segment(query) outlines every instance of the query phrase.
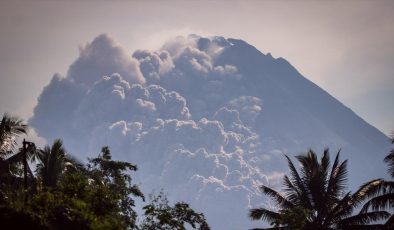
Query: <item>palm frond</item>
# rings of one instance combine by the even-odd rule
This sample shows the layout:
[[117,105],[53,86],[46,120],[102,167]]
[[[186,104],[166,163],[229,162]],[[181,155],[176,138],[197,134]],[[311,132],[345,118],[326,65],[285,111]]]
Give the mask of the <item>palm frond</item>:
[[269,222],[273,222],[279,220],[280,220],[280,214],[276,212],[272,211],[263,208],[260,208],[256,209],[251,209],[249,212],[249,217],[253,220],[261,220]]
[[371,208],[376,211],[378,210],[382,210],[386,208],[394,206],[394,181],[386,181],[382,179],[376,179],[362,185],[358,191],[354,194],[360,194],[361,198],[363,195],[363,199],[359,199],[362,201],[366,199],[370,199],[364,205],[361,210],[362,214],[366,212]]
[[328,180],[327,190],[327,194],[329,197],[334,199],[338,197],[342,194],[346,187],[347,177],[347,160],[343,161],[340,165],[339,162],[339,151],[338,153],[333,166],[331,172],[330,176]]
[[275,200],[276,204],[282,208],[286,209],[287,208],[291,208],[295,205],[280,194],[280,193],[270,188],[263,185],[263,186],[260,187],[261,191],[266,195],[269,196]]
[[[330,164],[330,161],[329,150],[330,149],[326,148],[323,153],[323,155],[321,159],[321,173],[324,178],[325,183],[327,181],[326,178],[327,178]],[[325,186],[327,186],[326,184]]]
[[[382,185],[383,185],[384,180],[382,179],[375,179],[370,181],[363,184],[353,195],[353,201],[355,205],[359,205],[360,204],[366,200],[377,196],[380,195],[383,189]],[[368,209],[369,205],[364,205],[364,207],[361,211],[365,213]]]
[[390,215],[388,212],[384,211],[373,211],[375,212],[361,213],[344,219],[339,222],[339,226],[344,226],[359,225],[363,225],[382,220],[384,220],[390,217]]
[[310,194],[309,193],[306,188],[304,183],[293,163],[290,158],[286,155],[285,156],[288,162],[288,165],[290,169],[291,176],[291,180],[292,184],[296,187],[298,191],[300,191],[301,196],[300,197],[299,203],[303,205],[307,208],[311,210],[312,209],[312,205],[308,196]]
[[315,170],[318,170],[320,165],[319,165],[316,153],[312,150],[310,150],[304,155],[300,155],[296,156],[296,158],[301,164],[301,170],[302,178],[307,180],[313,177],[313,174],[315,174],[318,172]]
[[389,193],[387,194],[381,195],[373,198],[366,202],[360,212],[362,213],[366,213],[369,209],[370,208],[375,211],[385,210],[389,208],[393,208],[394,206],[394,193]]
[[294,204],[296,204],[300,199],[301,195],[301,191],[296,187],[294,185],[290,180],[287,175],[285,175],[283,181],[283,185],[286,187],[284,188],[285,194],[287,199]]
[[391,215],[391,216],[386,222],[384,225],[386,228],[387,229],[394,229],[394,215]]
[[311,150],[310,149],[308,153],[305,158],[299,158],[305,161],[302,168],[305,173],[303,180],[307,187],[310,192],[310,196],[313,202],[313,205],[318,214],[316,217],[318,219],[320,218],[328,212],[327,208],[328,204],[326,194],[327,181],[327,177],[330,159],[329,161],[329,154],[328,149],[326,149],[319,163],[316,153]]
[[47,187],[51,187],[55,186],[62,173],[63,173],[66,167],[67,158],[61,139],[56,139],[51,147],[47,146],[43,149],[39,151],[38,157],[40,162],[37,166],[37,171],[42,181],[43,185]]
[[393,177],[394,177],[394,149],[392,149],[388,155],[384,158],[384,162],[387,163],[389,168],[388,169],[389,174]]
[[336,202],[332,204],[326,218],[326,223],[335,223],[339,221],[344,218],[346,218],[352,214],[354,207],[352,204],[352,196],[350,192],[349,192],[345,194],[345,195],[342,199],[338,199]]
[[332,166],[331,172],[328,180],[327,189],[327,193],[332,193],[335,182],[334,181],[336,171],[338,167],[339,163],[340,150],[339,150],[335,158],[334,162]]
[[8,114],[4,114],[1,120],[0,125],[0,153],[3,157],[13,151],[15,146],[16,146],[16,138],[22,134],[26,134],[29,127],[25,124],[23,124],[23,120],[13,116],[9,116]]

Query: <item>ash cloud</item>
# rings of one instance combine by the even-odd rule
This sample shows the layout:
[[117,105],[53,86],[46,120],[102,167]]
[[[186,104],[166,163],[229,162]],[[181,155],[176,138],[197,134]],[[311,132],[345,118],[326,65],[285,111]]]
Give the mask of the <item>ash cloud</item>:
[[116,41],[106,34],[102,34],[95,38],[92,42],[80,47],[80,52],[79,56],[76,60],[70,67],[68,71],[68,78],[72,79],[78,84],[88,87],[105,75],[109,75],[113,73],[118,73],[122,75],[125,80],[131,83],[144,83],[144,78],[141,73],[138,66],[138,62],[129,55]]

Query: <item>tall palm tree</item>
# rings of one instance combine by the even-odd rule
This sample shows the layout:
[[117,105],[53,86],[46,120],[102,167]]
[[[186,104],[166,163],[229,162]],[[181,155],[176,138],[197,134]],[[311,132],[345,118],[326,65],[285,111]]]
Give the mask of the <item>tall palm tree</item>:
[[7,188],[14,187],[21,182],[20,178],[15,176],[15,175],[21,167],[19,163],[23,163],[24,178],[24,182],[25,198],[27,198],[27,188],[28,170],[31,176],[33,175],[29,167],[28,168],[27,158],[34,156],[33,146],[31,142],[27,142],[23,141],[23,147],[20,152],[12,154],[17,143],[16,141],[18,136],[27,133],[28,127],[22,120],[14,116],[9,116],[8,114],[4,114],[1,120],[0,125],[0,182],[1,180],[0,186],[2,189],[1,200],[5,201],[4,200],[5,195],[3,194]]
[[41,182],[44,187],[55,187],[61,176],[67,168],[68,166],[73,165],[74,161],[72,158],[67,155],[62,142],[60,139],[56,139],[51,147],[47,146],[43,149],[39,151],[38,157],[40,162],[37,165],[36,171]]
[[[376,211],[383,210],[389,210],[394,211],[394,181],[385,180],[381,179],[376,179],[365,184],[370,186],[366,191],[366,195],[370,200],[365,203],[361,211],[363,213],[367,212],[370,210]],[[394,148],[389,153],[383,160],[389,165],[388,171],[390,175],[394,178]],[[394,229],[394,215],[393,213],[384,226],[387,229]],[[391,138],[391,143],[394,144],[394,132]]]
[[23,124],[23,120],[17,117],[13,116],[11,116],[5,113],[2,118],[0,124],[0,153],[1,169],[5,170],[9,167],[7,167],[7,163],[11,162],[10,160],[6,161],[6,160],[12,152],[16,144],[16,140],[19,135],[27,133],[28,127],[26,124]]
[[[356,214],[352,216],[353,210],[365,200],[365,190],[370,188],[366,185],[353,194],[349,192],[345,194],[345,189],[347,177],[347,161],[339,162],[339,151],[331,168],[330,163],[329,150],[325,149],[323,155],[319,163],[316,153],[310,150],[304,155],[300,155],[296,157],[300,164],[300,170],[298,171],[289,157],[286,156],[290,170],[290,177],[284,175],[284,192],[283,194],[266,186],[261,186],[262,192],[272,198],[278,206],[279,210],[275,211],[262,208],[251,209],[249,213],[250,218],[254,220],[263,220],[268,221],[275,227],[270,229],[314,229],[318,230],[327,229],[377,229],[381,226],[375,225],[368,225],[369,223],[387,218],[390,215],[384,211],[374,211]],[[297,221],[297,225],[293,224]]]
[[27,133],[28,127],[25,123],[24,125],[22,120],[14,116],[9,116],[8,114],[4,114],[1,120],[0,125],[0,157],[3,158],[12,151],[16,144],[16,139],[19,135]]

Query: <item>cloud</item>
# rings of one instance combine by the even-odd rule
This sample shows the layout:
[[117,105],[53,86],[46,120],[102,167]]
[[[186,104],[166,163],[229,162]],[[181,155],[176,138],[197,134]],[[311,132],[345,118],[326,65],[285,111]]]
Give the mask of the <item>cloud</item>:
[[243,121],[250,126],[254,124],[257,118],[261,113],[262,111],[263,103],[261,99],[256,97],[250,96],[241,96],[239,97],[234,99],[229,102],[229,108],[231,108],[235,110],[235,111],[239,111],[240,116]]
[[97,37],[91,42],[81,47],[79,56],[75,62],[70,67],[68,71],[68,77],[73,80],[78,84],[83,85],[88,87],[105,75],[109,75],[113,73],[118,73],[122,75],[125,80],[131,83],[144,83],[144,78],[139,69],[138,62],[131,57],[116,41],[106,34],[102,34]]
[[[78,152],[80,159],[95,152],[103,145],[109,145],[115,155],[139,165],[139,181],[143,182],[142,187],[148,193],[161,187],[168,191],[172,199],[185,199],[198,209],[203,210],[207,204],[199,205],[199,201],[214,200],[223,193],[230,197],[244,200],[242,207],[247,207],[250,197],[259,196],[257,185],[267,183],[267,179],[256,167],[249,164],[243,155],[251,148],[250,142],[258,142],[256,134],[243,124],[239,117],[238,111],[221,108],[209,118],[202,118],[198,120],[193,120],[185,98],[175,91],[169,91],[158,85],[151,85],[131,84],[118,74],[103,77],[97,81],[86,91],[82,82],[78,88],[77,83],[66,78],[55,77],[40,97],[47,101],[41,100],[37,111],[50,110],[43,105],[49,104],[50,93],[64,95],[49,107],[59,109],[61,101],[74,94],[72,90],[80,89],[82,93],[72,101],[71,112],[68,116],[57,117],[54,113],[46,116],[56,116],[49,120],[48,127],[53,123],[63,123],[58,132],[71,133],[64,138],[68,148],[71,152]],[[31,121],[36,125],[40,131],[45,130],[52,135],[58,134],[36,121],[40,121],[38,117]],[[195,191],[189,191],[187,196],[177,191],[184,191],[190,189],[191,183],[197,183],[201,188]],[[71,95],[67,95],[56,87],[57,84],[69,84],[68,88],[64,87]],[[208,215],[214,215],[221,208],[218,202],[216,207],[211,207]],[[239,209],[233,216],[243,216],[244,209]],[[79,138],[76,140],[70,135],[77,132]]]
[[[90,131],[80,129],[84,126],[79,127],[80,123],[74,121],[75,114],[78,113],[80,103],[85,100],[85,96],[93,85],[104,76],[116,73],[122,74],[124,82],[119,87],[127,83],[139,83],[143,84],[145,80],[139,68],[139,62],[133,58],[112,38],[108,34],[103,34],[96,37],[92,42],[81,47],[79,57],[70,65],[66,77],[56,73],[50,82],[44,89],[38,99],[38,103],[34,110],[33,115],[29,122],[33,127],[37,127],[40,135],[50,141],[56,138],[61,137],[65,139],[67,145],[74,149],[83,148],[81,142],[86,141],[84,135]],[[112,100],[117,92],[119,97],[122,92],[114,90]],[[79,137],[75,139],[71,137]]]
[[[186,200],[199,210],[204,210],[213,226],[223,226],[222,222],[210,217],[216,216],[225,207],[224,200],[231,199],[239,201],[231,206],[243,207],[232,211],[231,216],[241,223],[248,222],[245,212],[251,197],[259,197],[258,185],[268,183],[267,178],[258,168],[249,164],[247,158],[244,158],[249,146],[246,141],[247,137],[237,139],[229,141],[233,134],[243,136],[226,130],[222,123],[214,120],[202,119],[198,122],[191,120],[159,120],[150,127],[145,123],[129,123],[122,121],[106,125],[95,132],[90,138],[95,141],[90,147],[91,151],[97,149],[104,143],[110,144],[115,154],[139,165],[138,180],[142,182],[142,191],[150,191],[154,189],[163,188],[168,191],[172,200]],[[107,140],[102,140],[104,135]],[[237,228],[242,226],[238,224]]]
[[220,107],[225,105],[229,98],[225,97],[231,95],[220,93],[226,90],[240,91],[237,86],[242,78],[236,66],[229,64],[217,65],[216,60],[224,48],[232,45],[227,40],[221,37],[203,38],[197,35],[190,35],[186,37],[178,37],[165,43],[160,50],[155,52],[143,51],[136,51],[133,55],[141,64],[141,69],[144,75],[147,80],[147,84],[158,84],[167,89],[175,91],[187,98],[188,106],[195,119],[199,119],[209,116],[213,116],[207,111],[215,111]]
[[29,122],[33,127],[39,127],[39,134],[46,138],[49,142],[50,141],[58,137],[64,137],[66,138],[73,134],[71,129],[70,131],[70,122],[72,124],[73,114],[77,106],[82,99],[85,92],[82,86],[77,84],[68,78],[64,78],[59,74],[55,74],[48,86],[46,86],[38,99],[38,103],[34,110],[34,115]]
[[148,50],[136,50],[133,55],[134,58],[138,59],[141,71],[146,79],[151,83],[156,83],[160,81],[160,76],[165,74],[172,70],[174,66],[172,59],[170,55],[167,51],[152,52]]

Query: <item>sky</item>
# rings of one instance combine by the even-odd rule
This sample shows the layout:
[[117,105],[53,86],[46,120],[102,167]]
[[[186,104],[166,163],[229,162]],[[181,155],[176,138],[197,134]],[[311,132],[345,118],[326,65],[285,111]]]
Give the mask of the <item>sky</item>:
[[110,34],[131,54],[137,49],[158,49],[165,40],[178,35],[197,34],[206,36],[215,35],[245,40],[265,54],[269,52],[275,57],[282,57],[289,61],[301,74],[321,87],[354,111],[365,120],[385,133],[390,134],[394,127],[394,62],[394,2],[390,1],[192,1],[20,1],[1,0],[0,8],[0,113],[7,112],[28,119],[31,115],[39,95],[55,73],[66,74],[69,66],[78,55],[80,47],[91,41],[98,35],[104,33]]

